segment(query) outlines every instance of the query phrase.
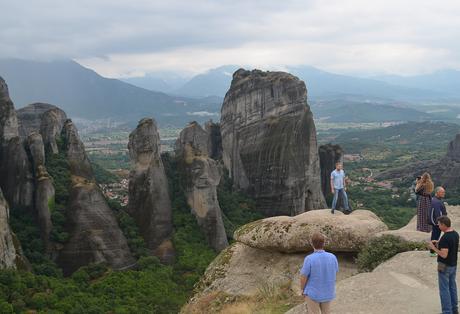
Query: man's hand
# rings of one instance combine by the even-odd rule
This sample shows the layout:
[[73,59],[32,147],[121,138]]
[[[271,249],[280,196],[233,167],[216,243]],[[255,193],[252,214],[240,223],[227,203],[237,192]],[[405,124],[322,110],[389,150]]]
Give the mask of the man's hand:
[[335,193],[334,188],[331,188],[331,193],[334,194]]
[[432,240],[434,241],[428,241],[427,243],[427,247],[432,250],[437,250],[437,246],[436,246],[438,241]]

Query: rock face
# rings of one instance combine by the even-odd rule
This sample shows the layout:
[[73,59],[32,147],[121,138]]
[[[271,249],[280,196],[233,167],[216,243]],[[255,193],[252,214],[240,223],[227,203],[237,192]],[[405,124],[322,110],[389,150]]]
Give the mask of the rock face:
[[372,212],[365,210],[357,210],[349,215],[345,215],[340,212],[332,215],[328,209],[311,211],[292,217],[283,216],[267,218],[250,223],[242,227],[235,231],[234,238],[238,241],[252,247],[265,250],[287,253],[300,252],[307,252],[313,250],[309,242],[311,235],[315,232],[322,232],[327,238],[326,249],[335,252],[358,252],[372,236],[379,232],[387,230],[387,226]]
[[209,142],[210,134],[203,130],[198,123],[193,122],[181,131],[179,138],[176,143],[176,155],[181,164],[186,175],[185,190],[187,201],[195,216],[199,225],[203,230],[207,240],[211,247],[218,251],[220,251],[228,246],[228,242],[223,222],[221,209],[218,202],[217,195],[217,187],[219,184],[222,172],[219,164],[208,155],[213,150],[209,148],[210,140]]
[[70,238],[60,253],[57,261],[62,267],[65,274],[71,273],[80,267],[92,263],[105,262],[115,269],[127,268],[135,262],[131,254],[126,240],[118,225],[115,217],[108,205],[102,193],[95,182],[89,161],[77,131],[71,120],[67,120],[64,125],[62,133],[66,153],[70,167],[72,185],[70,189],[70,197],[67,209],[68,220],[70,225],[69,230]]
[[128,147],[131,159],[134,164],[134,169],[130,172],[129,189],[129,203],[128,207],[129,213],[133,216],[148,247],[162,260],[166,262],[171,262],[174,258],[174,252],[171,241],[172,225],[172,211],[170,198],[168,188],[168,183],[160,153],[160,140],[156,124],[152,119],[143,119],[139,123],[136,129],[130,134]]
[[25,147],[22,141],[19,137],[18,126],[18,122],[13,103],[9,97],[8,88],[4,80],[0,76],[0,187],[3,191],[6,199],[12,208],[21,208],[30,209],[33,205],[33,179],[31,171],[31,166],[26,153]]
[[43,141],[45,145],[45,149],[55,153],[59,152],[56,140],[60,135],[64,123],[67,119],[65,112],[53,105],[42,103],[34,103],[18,110],[17,111],[19,122],[19,130],[21,137],[26,137],[33,131],[38,132],[42,135]]
[[259,209],[267,215],[295,215],[311,209],[325,208],[325,204],[321,189],[319,161],[315,127],[312,114],[307,103],[307,91],[304,83],[290,74],[279,72],[248,71],[241,69],[234,73],[231,86],[225,97],[221,112],[221,128],[224,164],[228,170],[236,188],[244,190],[254,198]]
[[31,132],[28,137],[28,145],[33,166],[33,171],[35,179],[35,209],[37,218],[40,228],[41,236],[46,248],[49,247],[49,241],[52,228],[51,215],[52,206],[53,206],[55,198],[55,191],[52,180],[45,167],[45,151],[42,136],[36,132]]
[[209,135],[208,146],[208,156],[214,160],[218,160],[222,159],[222,140],[220,126],[218,123],[213,123],[212,121],[208,121],[205,125],[205,130],[208,134]]
[[6,201],[3,196],[1,189],[0,190],[0,269],[9,268],[16,268],[16,251],[11,230],[9,224],[9,210],[8,205]]
[[335,169],[335,163],[342,161],[343,156],[343,152],[342,148],[338,145],[327,144],[319,146],[319,152],[321,175],[321,185],[322,191],[324,196],[331,194],[330,176],[332,171]]
[[[355,314],[368,313],[378,314],[397,313],[420,314],[439,313],[441,309],[438,292],[438,285],[436,265],[436,259],[431,257],[424,251],[402,252],[379,266],[372,273],[362,273],[341,281],[337,283],[336,291],[337,297],[332,304],[331,313]],[[304,303],[287,312],[286,314],[306,314]],[[457,273],[457,282],[460,277]]]

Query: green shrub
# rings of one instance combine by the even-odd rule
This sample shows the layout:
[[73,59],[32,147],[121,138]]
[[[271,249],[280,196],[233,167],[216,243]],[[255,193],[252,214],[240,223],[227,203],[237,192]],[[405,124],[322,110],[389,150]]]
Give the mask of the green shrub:
[[384,235],[370,240],[364,248],[360,251],[356,260],[360,272],[368,272],[373,270],[379,265],[399,253],[408,251],[419,250],[425,250],[427,246],[423,243],[408,242],[398,237],[391,235]]

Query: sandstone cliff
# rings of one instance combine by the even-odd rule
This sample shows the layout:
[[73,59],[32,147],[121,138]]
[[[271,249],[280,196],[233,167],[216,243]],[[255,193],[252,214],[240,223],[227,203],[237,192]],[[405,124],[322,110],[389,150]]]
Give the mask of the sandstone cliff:
[[33,171],[35,179],[35,212],[40,229],[42,239],[44,243],[45,247],[49,247],[50,234],[52,229],[51,212],[55,199],[55,191],[52,179],[48,173],[45,166],[45,150],[42,136],[36,132],[31,132],[28,137],[28,145],[33,166]]
[[4,80],[0,76],[0,187],[3,191],[6,199],[12,208],[32,209],[33,205],[33,178],[31,166],[26,151],[23,141],[19,138],[18,125],[18,121],[13,103],[9,97],[8,88]]
[[9,209],[6,201],[3,196],[1,189],[0,190],[0,269],[9,268],[16,268],[16,251],[11,230],[9,224]]
[[312,114],[307,103],[307,91],[304,83],[297,78],[287,73],[277,72],[248,71],[241,69],[234,73],[231,86],[225,97],[221,112],[221,128],[224,164],[228,170],[236,188],[244,190],[256,200],[257,207],[267,215],[295,215],[311,209],[325,208],[325,203],[321,190],[320,169],[315,127]]
[[78,134],[77,130],[71,120],[67,120],[64,124],[62,132],[64,147],[70,167],[71,178],[70,199],[66,209],[68,218],[70,238],[60,253],[57,261],[61,266],[65,274],[69,274],[82,266],[92,263],[105,262],[115,269],[125,268],[135,263],[131,254],[125,237],[119,227],[114,214],[108,205],[102,193],[95,182],[90,163]]
[[129,200],[128,211],[133,216],[148,247],[150,249],[165,262],[171,262],[174,257],[174,251],[171,240],[172,226],[172,211],[170,198],[168,188],[168,183],[160,153],[160,140],[156,124],[153,120],[147,118],[140,121],[136,129],[130,134],[128,147],[131,159],[134,164],[134,169],[130,172],[129,189]]
[[222,173],[220,165],[209,156],[214,152],[210,147],[210,134],[204,130],[198,123],[192,122],[185,128],[181,132],[175,146],[176,155],[185,173],[185,190],[187,201],[201,228],[204,232],[206,238],[211,247],[218,251],[220,251],[228,246],[228,242],[222,218],[222,213],[217,196],[217,187],[220,181]]

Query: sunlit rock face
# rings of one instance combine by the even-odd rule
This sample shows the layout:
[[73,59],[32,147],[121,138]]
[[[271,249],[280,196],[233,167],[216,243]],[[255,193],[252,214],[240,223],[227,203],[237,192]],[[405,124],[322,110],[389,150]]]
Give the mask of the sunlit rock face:
[[180,162],[180,166],[185,175],[185,191],[188,204],[196,218],[199,225],[202,229],[210,246],[217,251],[223,250],[228,244],[227,238],[223,222],[222,215],[217,196],[217,187],[220,181],[222,173],[221,165],[215,160],[210,157],[212,153],[210,138],[210,133],[206,132],[198,123],[192,122],[185,128],[181,132],[175,148],[176,156]]
[[304,82],[288,73],[280,72],[263,72],[258,70],[248,71],[241,69],[234,73],[231,86],[225,97],[221,112],[221,129],[224,163],[237,189],[244,190],[255,199],[258,209],[266,215],[296,215],[307,210],[323,208],[325,203],[321,189],[320,168],[315,126],[312,113],[307,103],[307,92]]

